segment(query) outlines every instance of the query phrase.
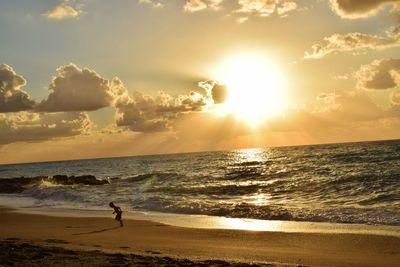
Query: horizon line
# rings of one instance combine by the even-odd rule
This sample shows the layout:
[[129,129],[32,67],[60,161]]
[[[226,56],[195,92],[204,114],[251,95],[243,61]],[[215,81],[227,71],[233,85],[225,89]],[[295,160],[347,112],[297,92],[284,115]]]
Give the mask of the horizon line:
[[162,153],[146,154],[136,154],[125,156],[104,157],[86,158],[81,158],[60,160],[42,161],[25,162],[5,163],[0,163],[0,167],[4,166],[17,165],[37,164],[52,163],[60,162],[77,161],[101,160],[108,159],[115,159],[137,157],[141,157],[164,156],[186,154],[206,153],[215,152],[229,152],[238,150],[253,149],[283,148],[288,147],[295,147],[318,146],[326,145],[345,144],[367,143],[376,142],[383,142],[400,141],[400,138],[395,138],[393,139],[382,139],[368,140],[352,141],[338,142],[316,143],[307,144],[289,145],[276,146],[256,147],[251,147],[231,149],[219,150],[212,150],[181,152]]

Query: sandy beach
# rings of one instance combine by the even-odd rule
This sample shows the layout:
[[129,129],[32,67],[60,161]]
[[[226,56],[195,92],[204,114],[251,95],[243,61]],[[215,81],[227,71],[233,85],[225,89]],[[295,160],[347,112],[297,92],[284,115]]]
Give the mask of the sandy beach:
[[32,258],[13,260],[12,251],[43,251],[38,266],[47,261],[51,262],[63,259],[54,255],[68,254],[65,250],[72,250],[77,262],[69,259],[72,266],[84,258],[85,266],[99,266],[99,261],[106,266],[119,265],[106,260],[118,256],[124,265],[200,265],[208,265],[223,266],[231,264],[270,264],[279,266],[396,266],[400,260],[400,238],[395,236],[359,234],[301,233],[208,229],[201,229],[177,227],[144,220],[125,220],[125,227],[120,228],[112,218],[96,218],[60,217],[19,213],[7,208],[0,208],[0,236],[2,247],[10,250],[4,249],[0,257],[0,264],[6,266],[29,266],[35,262]]

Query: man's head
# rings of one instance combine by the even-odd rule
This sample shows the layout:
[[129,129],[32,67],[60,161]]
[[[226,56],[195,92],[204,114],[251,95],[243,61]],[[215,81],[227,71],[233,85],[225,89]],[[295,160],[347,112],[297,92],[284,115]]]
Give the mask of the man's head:
[[112,201],[111,203],[110,201],[109,206],[113,208],[114,207],[114,203]]

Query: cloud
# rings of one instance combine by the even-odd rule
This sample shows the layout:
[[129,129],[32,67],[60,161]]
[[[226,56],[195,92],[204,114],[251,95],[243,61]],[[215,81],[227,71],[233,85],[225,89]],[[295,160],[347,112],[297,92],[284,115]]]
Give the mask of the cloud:
[[398,118],[393,111],[393,106],[385,110],[380,107],[367,95],[365,91],[356,90],[352,91],[344,91],[338,90],[334,93],[326,94],[322,94],[318,96],[318,100],[321,104],[317,107],[307,107],[289,112],[285,117],[274,120],[267,124],[266,130],[277,132],[299,132],[304,131],[312,135],[318,136],[318,139],[324,138],[329,134],[334,139],[338,140],[338,134],[350,134],[347,129],[359,130],[366,126],[369,130],[376,129],[375,126],[384,121]]
[[203,10],[207,8],[207,5],[205,1],[201,0],[187,0],[183,8],[185,12],[195,12]]
[[[126,97],[128,93],[123,93],[120,98],[117,99],[116,104],[117,111],[116,116],[116,122],[117,126],[126,127],[131,130],[137,132],[158,132],[170,130],[172,122],[180,115],[181,115],[193,112],[200,112],[207,106],[210,100],[208,98],[197,92],[192,91],[189,95],[180,95],[177,97],[173,97],[161,91],[154,97],[146,95],[140,92],[135,91],[131,97]],[[120,84],[120,89],[122,89],[124,85]]]
[[183,10],[186,12],[195,12],[203,10],[208,8],[212,9],[217,10],[221,7],[221,5],[224,0],[186,0],[184,7],[183,5]]
[[400,106],[400,92],[398,91],[394,91],[393,93],[392,91],[391,97],[391,101],[392,105]]
[[289,12],[295,10],[297,8],[297,4],[295,2],[291,1],[283,1],[280,6],[277,7],[277,13],[280,15],[285,15]]
[[325,104],[325,108],[316,112],[321,118],[324,118],[330,121],[335,121],[341,123],[356,121],[370,121],[385,117],[384,110],[377,106],[369,96],[365,92],[361,91],[354,91],[346,92],[338,90],[333,94],[327,94],[325,98],[320,96],[320,98]]
[[139,3],[142,4],[148,4],[152,6],[154,8],[163,8],[164,6],[164,4],[158,1],[150,0],[139,0]]
[[73,4],[74,1],[65,0],[64,2],[58,5],[51,10],[47,12],[44,14],[48,19],[59,20],[71,18],[76,18],[80,16],[83,12],[79,6],[75,4],[76,5],[72,5],[69,3],[73,2],[71,3]]
[[198,83],[198,86],[204,89],[205,90],[208,97],[213,100],[214,104],[218,104],[223,103],[227,99],[228,93],[226,86],[217,83],[216,81],[212,80],[205,80],[207,81],[202,81]]
[[79,67],[71,63],[71,64],[59,67],[57,70],[58,76],[54,77],[51,84],[49,86],[50,93],[47,99],[42,101],[35,109],[39,111],[52,112],[77,111],[91,111],[110,106],[112,105],[118,93],[112,83],[102,77],[94,71],[87,68],[80,69]]
[[87,133],[89,132],[92,125],[91,121],[86,113],[68,113],[46,114],[41,114],[25,112],[22,112],[9,116],[0,115],[0,144],[6,144],[18,142],[35,142],[53,139],[54,138],[69,137]]
[[361,66],[361,68],[357,71],[356,75],[357,81],[357,87],[362,89],[383,90],[392,88],[396,87],[400,85],[400,59],[382,59],[380,60],[375,60],[369,64]]
[[297,8],[297,5],[295,1],[287,0],[239,0],[237,4],[241,7],[234,12],[240,13],[255,14],[259,16],[265,17],[270,15],[276,12],[280,15],[283,15]]
[[391,5],[394,10],[399,7],[399,0],[330,0],[330,4],[333,11],[343,18],[352,19],[364,18],[376,15],[377,13],[387,5]]
[[21,76],[16,73],[13,68],[8,65],[4,64],[0,64],[0,113],[5,112],[16,112],[20,111],[29,110],[34,107],[35,103],[26,92],[20,89],[26,84],[26,80]]
[[330,36],[325,38],[322,42],[316,43],[312,45],[312,51],[305,53],[304,57],[310,59],[321,58],[329,54],[337,52],[351,52],[368,49],[381,50],[390,48],[400,46],[400,26],[394,27],[387,31],[384,37],[376,35],[373,35],[355,32],[346,34],[334,34]]

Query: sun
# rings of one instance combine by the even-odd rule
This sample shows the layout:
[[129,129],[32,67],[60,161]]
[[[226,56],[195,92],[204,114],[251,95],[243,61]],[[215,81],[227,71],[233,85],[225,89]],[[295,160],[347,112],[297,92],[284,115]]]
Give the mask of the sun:
[[267,57],[259,53],[245,53],[232,56],[223,61],[219,66],[217,72],[217,82],[226,86],[228,91],[228,95],[226,100],[222,107],[223,112],[233,113],[237,117],[244,120],[252,125],[259,124],[268,118],[275,117],[283,113],[286,107],[285,81],[279,67]]

